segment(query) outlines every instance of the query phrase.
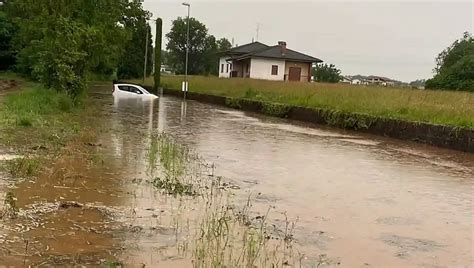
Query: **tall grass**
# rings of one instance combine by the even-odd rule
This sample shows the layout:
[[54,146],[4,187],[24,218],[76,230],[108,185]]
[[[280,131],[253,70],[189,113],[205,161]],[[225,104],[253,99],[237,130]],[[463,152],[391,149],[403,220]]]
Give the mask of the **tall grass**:
[[37,124],[43,124],[47,117],[71,112],[74,108],[74,104],[71,98],[66,94],[36,86],[37,87],[30,88],[9,94],[4,97],[3,104],[0,110],[0,125],[8,125],[31,126]]
[[[308,107],[330,109],[345,112],[361,113],[386,118],[399,119],[409,121],[470,128],[474,128],[474,94],[467,92],[438,91],[398,88],[363,86],[340,84],[310,83],[295,83],[236,78],[230,79],[221,79],[214,77],[190,76],[189,88],[191,92],[196,92],[238,98],[243,98]],[[165,88],[180,89],[183,76],[162,76],[162,84]],[[145,84],[152,85],[153,81],[148,79]]]

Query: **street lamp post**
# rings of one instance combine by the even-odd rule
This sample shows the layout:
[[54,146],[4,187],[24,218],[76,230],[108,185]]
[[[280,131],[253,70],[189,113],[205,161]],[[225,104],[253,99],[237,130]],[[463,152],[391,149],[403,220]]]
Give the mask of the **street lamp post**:
[[184,93],[184,99],[186,99],[186,93],[188,90],[188,64],[189,44],[189,37],[190,25],[189,21],[190,17],[190,4],[185,2],[181,5],[187,6],[188,10],[187,21],[187,30],[186,47],[186,51],[185,70],[185,76],[184,81],[182,87],[182,89]]

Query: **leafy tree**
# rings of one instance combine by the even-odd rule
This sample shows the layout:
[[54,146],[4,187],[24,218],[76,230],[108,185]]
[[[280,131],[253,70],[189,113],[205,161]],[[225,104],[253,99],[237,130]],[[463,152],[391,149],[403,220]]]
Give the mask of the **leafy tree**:
[[222,38],[217,41],[218,52],[223,52],[228,50],[232,48],[232,44],[231,43],[228,39],[224,38]]
[[334,66],[336,65],[330,64],[326,64],[318,63],[312,70],[312,75],[314,76],[314,80],[318,82],[336,83],[340,81],[341,77],[340,73],[342,72]]
[[15,64],[15,55],[12,49],[11,42],[16,30],[13,24],[7,17],[6,13],[2,10],[2,6],[0,6],[0,70],[6,70]]
[[[117,72],[117,76],[122,79],[139,78],[143,77],[144,67],[144,60],[146,47],[144,46],[147,45],[148,47],[146,76],[150,76],[153,66],[153,51],[151,33],[151,28],[144,18],[138,22],[136,28],[132,32],[132,36],[131,40],[127,41],[124,49],[119,63]],[[147,33],[148,31],[148,39],[146,39]]]
[[474,37],[469,33],[465,31],[463,38],[455,41],[454,43],[439,54],[436,59],[437,64],[434,70],[435,74],[433,78],[426,81],[426,88],[433,89],[442,89],[461,90],[474,92]]
[[[202,74],[206,68],[202,63],[205,62],[205,54],[209,44],[208,39],[208,30],[205,25],[194,18],[190,18],[189,21],[190,24],[188,70],[188,74]],[[179,17],[172,22],[171,31],[165,35],[168,40],[168,42],[166,47],[169,52],[168,62],[178,74],[183,74],[185,71],[186,45],[187,31],[186,19]]]
[[120,23],[129,4],[126,0],[111,1],[107,0],[86,1],[82,0],[11,0],[6,3],[7,13],[19,30],[13,39],[14,48],[18,54],[17,70],[26,75],[38,80],[47,86],[59,90],[63,90],[67,92],[74,98],[80,94],[86,85],[86,77],[88,72],[110,73],[115,69],[120,53],[123,48],[122,42],[126,36],[126,31]]
[[151,16],[151,14],[143,9],[141,2],[130,2],[124,12],[124,17],[122,21],[127,32],[132,37],[124,42],[125,47],[124,48],[118,64],[117,77],[125,79],[143,77],[145,50],[148,48],[146,77],[150,75],[153,67],[153,53],[151,29],[147,21]]
[[218,75],[219,67],[219,61],[220,53],[229,50],[232,46],[229,40],[225,38],[222,38],[218,40],[213,36],[211,35],[207,38],[206,43],[205,55],[206,65],[205,74]]
[[162,49],[161,52],[161,64],[163,65],[167,65],[169,64],[168,61],[169,54],[168,56],[168,51]]

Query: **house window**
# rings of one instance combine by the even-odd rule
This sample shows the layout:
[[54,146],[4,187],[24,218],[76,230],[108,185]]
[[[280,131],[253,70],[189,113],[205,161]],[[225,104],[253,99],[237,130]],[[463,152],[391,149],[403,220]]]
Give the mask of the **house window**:
[[272,67],[271,74],[274,75],[278,75],[278,66],[276,65],[272,65]]
[[229,73],[229,68],[230,64],[227,64],[226,69],[226,73]]
[[224,71],[224,64],[221,64],[221,73],[225,72]]

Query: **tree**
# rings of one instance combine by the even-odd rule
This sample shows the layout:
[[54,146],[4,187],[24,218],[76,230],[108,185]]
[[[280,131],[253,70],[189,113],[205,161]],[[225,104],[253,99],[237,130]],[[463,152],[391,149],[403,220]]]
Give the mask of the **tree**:
[[441,52],[436,59],[436,66],[434,70],[435,74],[433,78],[426,81],[426,88],[433,89],[445,89],[470,91],[474,92],[474,38],[470,33],[465,32],[462,38],[456,41],[450,46]]
[[[132,36],[131,40],[127,41],[118,65],[117,76],[122,79],[139,78],[143,77],[144,73],[144,60],[146,49],[148,50],[146,76],[150,76],[153,66],[153,50],[151,34],[151,28],[145,19],[140,19],[137,24],[135,29],[132,30]],[[148,34],[148,39],[145,38]],[[148,45],[148,48],[144,47]]]
[[217,41],[218,52],[224,52],[231,49],[232,48],[232,44],[231,43],[228,39],[224,38],[222,38]]
[[161,64],[163,65],[167,65],[169,64],[168,61],[169,54],[168,56],[168,51],[162,49],[161,52]]
[[68,92],[73,98],[77,97],[86,86],[86,77],[89,72],[110,73],[115,69],[126,35],[124,28],[120,23],[129,4],[126,0],[111,1],[107,0],[86,1],[80,0],[11,0],[6,3],[7,14],[11,18],[18,30],[13,39],[13,46],[17,54],[16,70],[39,81],[48,87]]
[[7,14],[2,10],[2,6],[0,6],[0,71],[7,70],[15,64],[15,55],[12,46],[11,42],[16,30],[12,22],[7,18]]
[[336,65],[330,64],[323,64],[321,63],[312,68],[312,75],[314,76],[314,80],[318,82],[336,83],[340,81],[341,77],[340,73],[342,72],[334,66]]
[[162,20],[163,19],[159,18],[156,21],[156,26],[155,47],[155,62],[154,83],[154,89],[157,90],[160,85],[161,81],[161,65],[162,59],[161,61],[162,35]]
[[[188,71],[189,74],[200,74],[204,73],[205,67],[202,63],[205,62],[205,55],[206,49],[209,43],[208,40],[208,30],[205,25],[194,18],[190,18],[189,21],[190,25],[189,46]],[[171,31],[165,35],[168,40],[168,42],[166,47],[169,52],[168,62],[178,74],[183,74],[185,70],[186,46],[186,40],[187,30],[186,19],[179,17],[172,22]]]
[[118,64],[117,76],[122,79],[139,78],[144,76],[144,59],[146,50],[148,48],[146,76],[150,76],[153,66],[152,67],[153,59],[153,53],[151,29],[147,21],[151,16],[151,14],[143,9],[141,3],[137,2],[130,2],[125,11],[123,22],[125,29],[131,38],[127,40]]

